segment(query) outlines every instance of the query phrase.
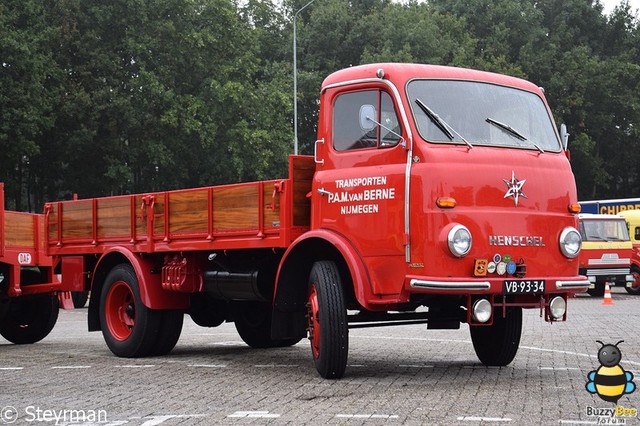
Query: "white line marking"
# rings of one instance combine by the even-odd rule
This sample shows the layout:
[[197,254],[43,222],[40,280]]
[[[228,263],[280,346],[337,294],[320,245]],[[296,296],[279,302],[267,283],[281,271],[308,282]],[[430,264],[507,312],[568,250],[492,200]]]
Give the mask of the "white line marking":
[[396,415],[374,414],[336,414],[335,417],[338,418],[346,418],[367,419],[396,419],[400,416]]
[[298,366],[299,365],[287,364],[256,364],[258,365],[254,365],[254,367],[259,368],[297,368]]
[[572,420],[559,420],[559,423],[562,424],[566,424],[583,425],[587,425],[598,424],[598,422],[594,421],[590,421]]
[[280,417],[280,414],[272,414],[267,411],[236,411],[236,412],[226,416],[229,418],[276,418]]
[[510,422],[513,420],[509,418],[487,417],[465,416],[461,416],[456,419],[459,421],[467,421],[488,422]]
[[434,365],[414,365],[400,364],[399,367],[404,368],[434,368]]
[[155,367],[155,365],[151,365],[147,364],[148,365],[116,365],[115,368],[150,368]]
[[574,367],[539,367],[540,370],[552,370],[556,371],[569,370],[575,370],[582,371],[582,369]]
[[204,364],[189,364],[188,367],[197,368],[224,368],[228,365],[220,364],[210,364],[212,365]]
[[92,367],[90,366],[85,366],[82,365],[78,366],[54,366],[50,368],[52,369],[88,369]]
[[[381,336],[371,335],[350,335],[350,338],[363,338],[369,340],[373,339],[384,340],[399,340],[416,341],[429,342],[452,343],[461,343],[472,344],[471,340],[445,339],[420,338],[404,337]],[[597,352],[594,354],[587,354],[570,351],[566,351],[555,349],[540,348],[522,345],[518,348],[523,349],[544,352],[557,353],[562,354],[579,356],[597,360]],[[622,364],[630,364],[640,366],[640,362],[636,361],[631,361],[624,358]]]
[[[207,417],[203,414],[188,414],[186,415],[157,415],[147,416],[141,419],[150,419],[143,422],[141,426],[156,426],[163,423],[168,420],[176,418],[186,418]],[[133,417],[129,419],[139,419],[139,417]]]
[[7,371],[22,370],[25,368],[23,367],[0,367],[0,371]]

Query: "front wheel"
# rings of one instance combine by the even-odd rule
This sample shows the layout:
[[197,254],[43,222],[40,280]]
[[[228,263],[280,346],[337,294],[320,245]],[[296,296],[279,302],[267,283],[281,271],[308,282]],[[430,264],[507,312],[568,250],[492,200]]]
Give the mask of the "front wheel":
[[505,366],[512,362],[517,352],[521,336],[522,326],[522,308],[518,307],[507,308],[505,317],[502,316],[502,310],[497,308],[494,312],[494,323],[490,326],[474,326],[470,327],[470,333],[474,349],[480,361],[487,366]]
[[320,261],[313,264],[308,285],[309,291],[307,308],[308,312],[308,329],[314,363],[319,374],[325,379],[342,378],[346,369],[348,354],[348,324],[343,292],[339,272],[334,262],[328,261]]
[[630,294],[635,295],[640,295],[640,269],[637,265],[632,265],[631,269],[631,273],[634,277],[634,281],[631,287],[627,287],[625,286],[626,291]]
[[31,344],[39,341],[46,337],[51,331],[55,325],[58,317],[59,309],[57,296],[46,294],[28,297],[22,297],[11,299],[7,302],[6,311],[0,323],[0,334],[6,339],[15,344]]
[[155,350],[160,349],[155,346],[162,323],[162,311],[155,311],[148,308],[141,302],[138,279],[132,267],[127,264],[122,264],[113,268],[108,274],[101,292],[100,305],[100,319],[102,332],[106,343],[109,348],[116,356],[130,358],[141,357],[149,355]]

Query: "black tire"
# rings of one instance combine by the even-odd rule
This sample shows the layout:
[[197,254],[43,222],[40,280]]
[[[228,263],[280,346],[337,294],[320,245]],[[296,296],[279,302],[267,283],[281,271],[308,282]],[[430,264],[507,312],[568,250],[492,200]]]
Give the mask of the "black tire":
[[89,294],[88,290],[83,292],[72,292],[72,301],[75,309],[83,308],[86,304],[88,300]]
[[309,279],[308,322],[309,338],[311,343],[312,353],[317,371],[324,379],[337,379],[342,377],[346,369],[348,354],[348,326],[346,309],[339,271],[334,262],[328,261],[319,261],[313,265]]
[[630,294],[633,295],[640,295],[640,269],[637,265],[632,265],[631,268],[631,272],[634,277],[634,283],[633,287],[629,287],[625,286],[626,291]]
[[160,311],[161,317],[160,326],[156,342],[149,355],[156,356],[160,356],[165,355],[172,351],[179,339],[182,330],[184,318],[184,312],[177,310],[167,310],[165,311]]
[[7,310],[3,319],[0,323],[0,334],[6,339],[16,344],[31,344],[39,341],[46,337],[51,331],[55,325],[57,320],[59,311],[58,300],[55,295],[44,294],[36,296],[15,298],[8,301]]
[[470,331],[471,337],[475,351],[480,361],[487,366],[505,366],[512,362],[517,352],[520,342],[522,327],[522,308],[517,307],[507,308],[506,317],[502,317],[502,309],[497,309],[494,313],[494,323],[490,326],[474,326],[470,327]]
[[593,297],[603,297],[605,292],[605,283],[603,282],[596,282],[594,288],[587,289],[587,293]]
[[107,276],[101,292],[99,313],[101,328],[107,346],[117,357],[134,358],[148,356],[154,350],[161,324],[162,316],[162,311],[152,310],[143,305],[140,296],[139,283],[133,268],[128,264],[121,264],[114,267]]
[[288,339],[272,340],[271,335],[272,309],[271,304],[256,302],[239,302],[234,308],[234,321],[236,329],[244,342],[253,348],[262,348],[285,347],[294,345],[302,339]]

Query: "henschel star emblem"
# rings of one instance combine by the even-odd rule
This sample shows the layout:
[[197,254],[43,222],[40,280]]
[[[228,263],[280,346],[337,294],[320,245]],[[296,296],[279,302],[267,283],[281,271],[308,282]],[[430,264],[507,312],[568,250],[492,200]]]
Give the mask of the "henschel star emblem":
[[518,205],[518,201],[519,197],[527,198],[525,194],[521,191],[526,181],[526,179],[518,181],[513,170],[512,172],[512,176],[510,181],[505,179],[503,179],[508,188],[508,189],[503,198],[513,197],[515,205],[516,206]]

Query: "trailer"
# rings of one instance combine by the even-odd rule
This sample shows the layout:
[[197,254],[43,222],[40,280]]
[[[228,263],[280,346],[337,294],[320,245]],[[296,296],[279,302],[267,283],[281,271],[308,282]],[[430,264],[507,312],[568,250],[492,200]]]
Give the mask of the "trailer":
[[44,235],[44,215],[9,211],[4,209],[4,185],[0,182],[0,335],[11,342],[18,344],[30,344],[41,340],[49,334],[57,321],[59,305],[67,309],[73,308],[70,290],[63,286],[51,257],[46,255],[46,247]]
[[339,71],[326,78],[321,88],[318,133],[313,156],[290,156],[288,177],[276,180],[47,203],[44,217],[47,252],[60,266],[64,282],[72,281],[76,290],[92,291],[88,314],[89,331],[101,331],[110,350],[120,358],[168,354],[178,341],[185,312],[200,326],[214,327],[231,320],[245,343],[256,348],[288,346],[308,337],[315,366],[322,378],[342,378],[347,365],[350,328],[424,323],[428,329],[456,329],[467,323],[478,359],[486,365],[506,366],[514,359],[520,342],[523,309],[538,309],[545,322],[566,321],[568,298],[590,286],[586,277],[577,273],[581,241],[576,217],[580,209],[566,150],[540,87],[520,79],[467,69],[413,64],[370,64]]

